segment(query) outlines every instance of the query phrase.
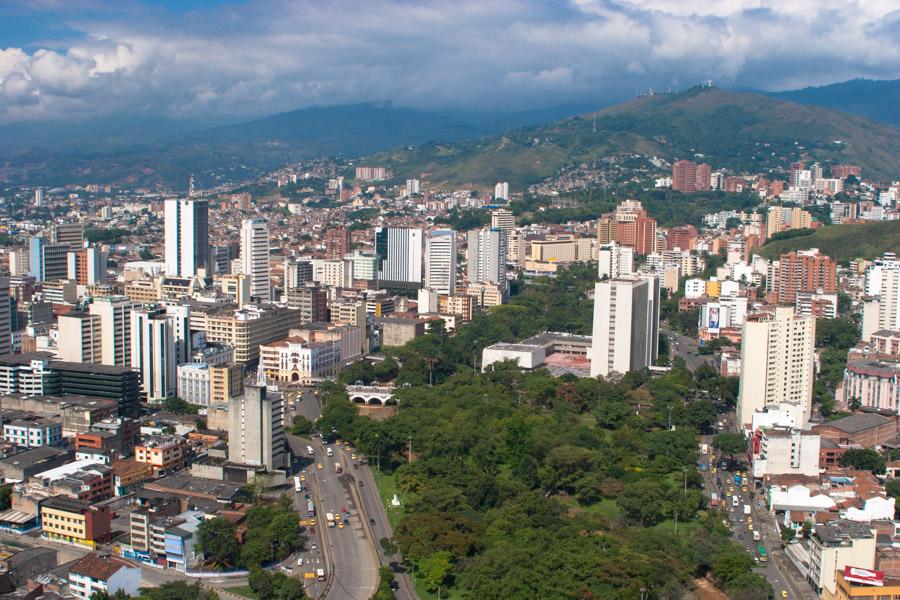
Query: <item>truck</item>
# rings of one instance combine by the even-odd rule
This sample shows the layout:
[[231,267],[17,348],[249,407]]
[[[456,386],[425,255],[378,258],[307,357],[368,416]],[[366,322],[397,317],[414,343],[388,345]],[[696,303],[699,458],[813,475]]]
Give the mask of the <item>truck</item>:
[[324,569],[318,568],[316,570],[316,579],[319,581],[325,581],[326,577]]
[[756,530],[754,530],[753,533],[753,541],[755,541],[757,542],[761,540],[761,536],[760,531]]
[[333,513],[329,512],[327,512],[325,518],[326,518],[326,522],[328,527],[334,527],[334,517]]
[[716,492],[712,492],[710,498],[710,506],[714,508],[718,506],[719,500],[718,495]]
[[334,453],[333,449],[330,446],[328,449],[327,447],[326,453],[328,457],[333,457]]
[[708,444],[703,443],[705,444],[701,444],[701,446],[700,451],[701,455],[705,456],[707,455],[709,450],[708,445]]
[[334,467],[336,475],[337,474],[341,474],[343,470],[342,469],[342,465],[339,463],[335,463]]
[[748,504],[744,504],[743,507],[743,514],[746,515],[750,515],[751,513],[751,506]]
[[307,501],[307,513],[308,517],[315,517],[316,513],[315,508],[315,506],[312,500]]
[[306,449],[309,456],[314,456],[315,453],[313,447],[308,445],[307,447],[306,445]]
[[303,487],[300,479],[299,476],[294,476],[295,490],[298,493],[302,492]]

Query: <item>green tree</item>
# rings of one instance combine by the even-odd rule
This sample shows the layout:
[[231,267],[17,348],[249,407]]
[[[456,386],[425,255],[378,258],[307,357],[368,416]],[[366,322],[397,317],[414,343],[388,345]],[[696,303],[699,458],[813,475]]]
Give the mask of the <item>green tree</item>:
[[667,486],[661,481],[650,479],[643,479],[633,483],[626,484],[616,499],[616,503],[626,516],[631,519],[639,522],[641,526],[656,524],[666,516],[668,490]]
[[224,566],[233,566],[237,565],[239,547],[236,537],[235,527],[229,520],[219,517],[202,521],[198,529],[198,548],[204,555],[207,562]]
[[846,450],[839,460],[839,465],[842,467],[868,471],[877,474],[883,474],[886,469],[886,463],[884,457],[876,451],[871,449],[853,449]]
[[11,506],[11,502],[12,484],[8,484],[0,486],[0,510],[8,510]]
[[384,537],[379,540],[379,543],[385,555],[389,556],[392,555],[397,554],[399,550],[396,544],[389,538]]
[[834,318],[836,319],[820,319],[816,321],[816,348],[822,348],[827,347],[841,350],[845,352],[860,340],[860,332],[859,327],[854,321],[846,319]]
[[219,595],[212,591],[204,589],[198,584],[189,584],[183,581],[175,581],[166,583],[156,588],[150,588],[142,591],[143,596],[149,600],[219,600]]
[[170,413],[188,415],[197,414],[199,409],[197,406],[193,405],[178,397],[172,397],[164,399],[163,403],[163,410]]
[[379,568],[379,585],[375,594],[373,595],[371,600],[395,600],[395,595],[391,587],[391,585],[394,580],[394,573],[390,567],[383,566]]
[[269,572],[259,567],[255,566],[250,569],[248,577],[248,585],[259,598],[270,598],[274,597],[275,591],[274,583],[272,577]]
[[895,498],[900,498],[900,479],[892,479],[887,481],[885,485],[885,489],[888,495]]
[[713,447],[723,455],[728,455],[733,461],[735,456],[746,452],[747,448],[747,442],[741,434],[729,432],[723,432],[713,437],[712,442]]
[[311,434],[314,430],[314,423],[301,415],[295,415],[292,420],[292,424],[289,430],[291,434],[301,436]]
[[796,537],[796,530],[789,527],[781,528],[780,535],[783,542],[787,544],[793,542]]
[[446,582],[452,570],[452,555],[446,551],[440,551],[422,558],[417,565],[425,579],[429,590],[435,590],[441,588]]

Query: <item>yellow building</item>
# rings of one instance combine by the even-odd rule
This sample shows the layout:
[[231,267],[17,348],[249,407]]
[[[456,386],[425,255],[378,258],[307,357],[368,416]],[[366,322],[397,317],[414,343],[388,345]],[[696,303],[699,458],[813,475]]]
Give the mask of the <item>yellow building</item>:
[[241,364],[232,363],[231,364],[214,367],[210,367],[210,404],[225,403],[231,398],[243,395],[244,389],[244,384],[243,380],[244,368]]
[[717,280],[710,280],[706,282],[706,296],[713,298],[718,298],[721,294],[721,282]]
[[155,303],[159,301],[160,297],[160,290],[157,281],[144,279],[140,280],[135,280],[130,282],[125,285],[125,295],[134,302],[140,304]]
[[[845,577],[843,572],[839,571],[836,574],[836,593],[832,596],[833,600],[847,600],[860,599],[883,600],[900,600],[900,580],[883,578],[879,581],[884,585],[869,585],[852,581],[848,581]],[[823,590],[823,598],[825,598],[825,594],[828,590]]]
[[50,540],[85,546],[93,548],[99,543],[111,541],[111,515],[108,507],[93,506],[88,502],[63,496],[55,496],[42,501],[40,512],[43,536]]

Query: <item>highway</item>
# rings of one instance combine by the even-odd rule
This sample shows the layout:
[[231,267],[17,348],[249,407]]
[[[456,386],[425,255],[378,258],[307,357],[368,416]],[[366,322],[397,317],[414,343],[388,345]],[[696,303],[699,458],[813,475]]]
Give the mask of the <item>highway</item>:
[[[763,495],[754,490],[753,479],[748,486],[735,484],[734,478],[740,471],[742,484],[747,473],[741,465],[726,465],[722,458],[715,455],[714,449],[710,446],[708,455],[700,457],[701,464],[705,465],[705,469],[701,468],[705,490],[708,495],[714,492],[718,494],[721,515],[734,534],[733,540],[758,561],[757,547],[761,545],[766,549],[767,561],[757,563],[756,570],[770,582],[777,598],[782,598],[782,591],[786,591],[789,599],[802,600],[817,600],[818,597],[789,562],[783,551],[778,527],[773,517],[766,508]],[[755,542],[751,528],[760,531],[761,539]],[[744,505],[750,506],[750,515],[744,515]],[[711,438],[704,436],[701,442],[709,444]]]

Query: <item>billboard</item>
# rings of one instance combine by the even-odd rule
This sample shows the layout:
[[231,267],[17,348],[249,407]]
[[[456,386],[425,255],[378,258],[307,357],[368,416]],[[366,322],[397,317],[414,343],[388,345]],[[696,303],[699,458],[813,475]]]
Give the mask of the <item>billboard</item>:
[[708,329],[713,330],[719,330],[720,326],[720,315],[719,317],[720,310],[718,306],[712,307],[712,305],[709,309]]
[[876,571],[857,567],[845,566],[843,576],[846,581],[868,585],[879,586],[884,586],[884,571]]

